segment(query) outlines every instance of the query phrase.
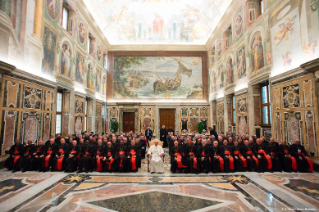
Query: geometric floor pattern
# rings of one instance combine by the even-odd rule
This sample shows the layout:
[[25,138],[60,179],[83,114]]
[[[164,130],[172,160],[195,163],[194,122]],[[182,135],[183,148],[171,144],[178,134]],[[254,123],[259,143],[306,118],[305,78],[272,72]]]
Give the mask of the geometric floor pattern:
[[12,173],[4,169],[0,171],[0,211],[19,211],[23,212],[50,211],[78,211],[83,212],[96,211],[126,211],[131,212],[154,211],[206,211],[235,212],[264,211],[316,211],[319,207],[319,173],[288,173],[280,172],[259,174],[254,172],[247,172],[227,174],[170,174],[169,158],[166,152],[165,161],[165,172],[161,174],[152,174],[147,171],[147,163],[143,161],[142,166],[137,173],[81,173],[83,174],[54,172],[40,173],[36,172]]
[[152,174],[144,172],[120,174],[116,173],[106,174],[97,173],[79,174],[72,174],[52,172],[44,173],[29,172],[25,173],[11,173],[7,171],[0,170],[0,211],[21,211],[25,212],[46,211],[152,211],[231,211],[237,212],[256,211],[315,211],[319,206],[319,173],[310,174],[304,173],[266,173],[262,174],[254,173],[214,174],[172,174],[168,172],[161,174]]

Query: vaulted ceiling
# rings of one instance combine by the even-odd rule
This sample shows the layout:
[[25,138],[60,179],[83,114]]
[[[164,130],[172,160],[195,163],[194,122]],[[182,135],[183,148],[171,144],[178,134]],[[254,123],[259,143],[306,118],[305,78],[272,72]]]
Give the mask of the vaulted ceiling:
[[207,41],[231,2],[233,0],[85,0],[84,2],[97,23],[105,35],[111,45],[125,45],[148,44],[171,44],[204,45]]

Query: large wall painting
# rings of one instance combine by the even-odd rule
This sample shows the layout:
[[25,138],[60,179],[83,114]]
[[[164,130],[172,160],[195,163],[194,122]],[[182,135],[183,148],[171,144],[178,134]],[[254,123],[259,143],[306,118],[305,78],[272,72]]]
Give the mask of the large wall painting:
[[45,27],[44,26],[44,30],[43,43],[44,41],[43,51],[44,57],[42,61],[42,73],[49,75],[53,75],[52,74],[54,71],[55,67],[55,63],[56,37],[57,37],[49,28]]
[[124,98],[139,99],[156,99],[160,98],[173,99],[199,99],[203,98],[202,73],[202,61],[201,57],[115,57],[114,60],[113,98],[118,99]]
[[207,40],[231,2],[231,0],[170,0],[123,0],[119,1],[113,0],[85,0],[84,2],[111,44],[137,44],[142,43],[146,44],[179,43],[205,44]]
[[297,8],[283,18],[280,12],[276,19],[282,18],[276,25],[271,28],[271,34],[273,55],[273,59],[274,67],[276,67],[276,70],[282,70],[279,72],[283,72],[287,70],[295,67],[301,63],[302,57],[302,52],[300,34],[300,26],[299,21],[298,8]]

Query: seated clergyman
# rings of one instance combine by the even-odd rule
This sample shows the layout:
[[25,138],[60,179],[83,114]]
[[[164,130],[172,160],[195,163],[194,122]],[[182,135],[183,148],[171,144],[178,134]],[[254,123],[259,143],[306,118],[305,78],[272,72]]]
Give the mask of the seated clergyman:
[[162,157],[163,157],[164,153],[162,146],[158,145],[158,140],[155,140],[154,145],[151,146],[148,151],[148,154],[151,159],[150,160],[150,172],[153,173],[163,173],[164,171],[164,165]]

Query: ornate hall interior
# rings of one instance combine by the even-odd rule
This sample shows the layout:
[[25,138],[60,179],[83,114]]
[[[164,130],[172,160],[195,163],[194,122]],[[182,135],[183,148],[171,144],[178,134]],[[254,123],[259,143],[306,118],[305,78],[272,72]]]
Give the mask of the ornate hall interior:
[[319,205],[319,0],[0,0],[0,211],[41,211],[118,211],[125,212],[172,211],[176,212],[197,211],[241,212],[256,211],[318,211]]

